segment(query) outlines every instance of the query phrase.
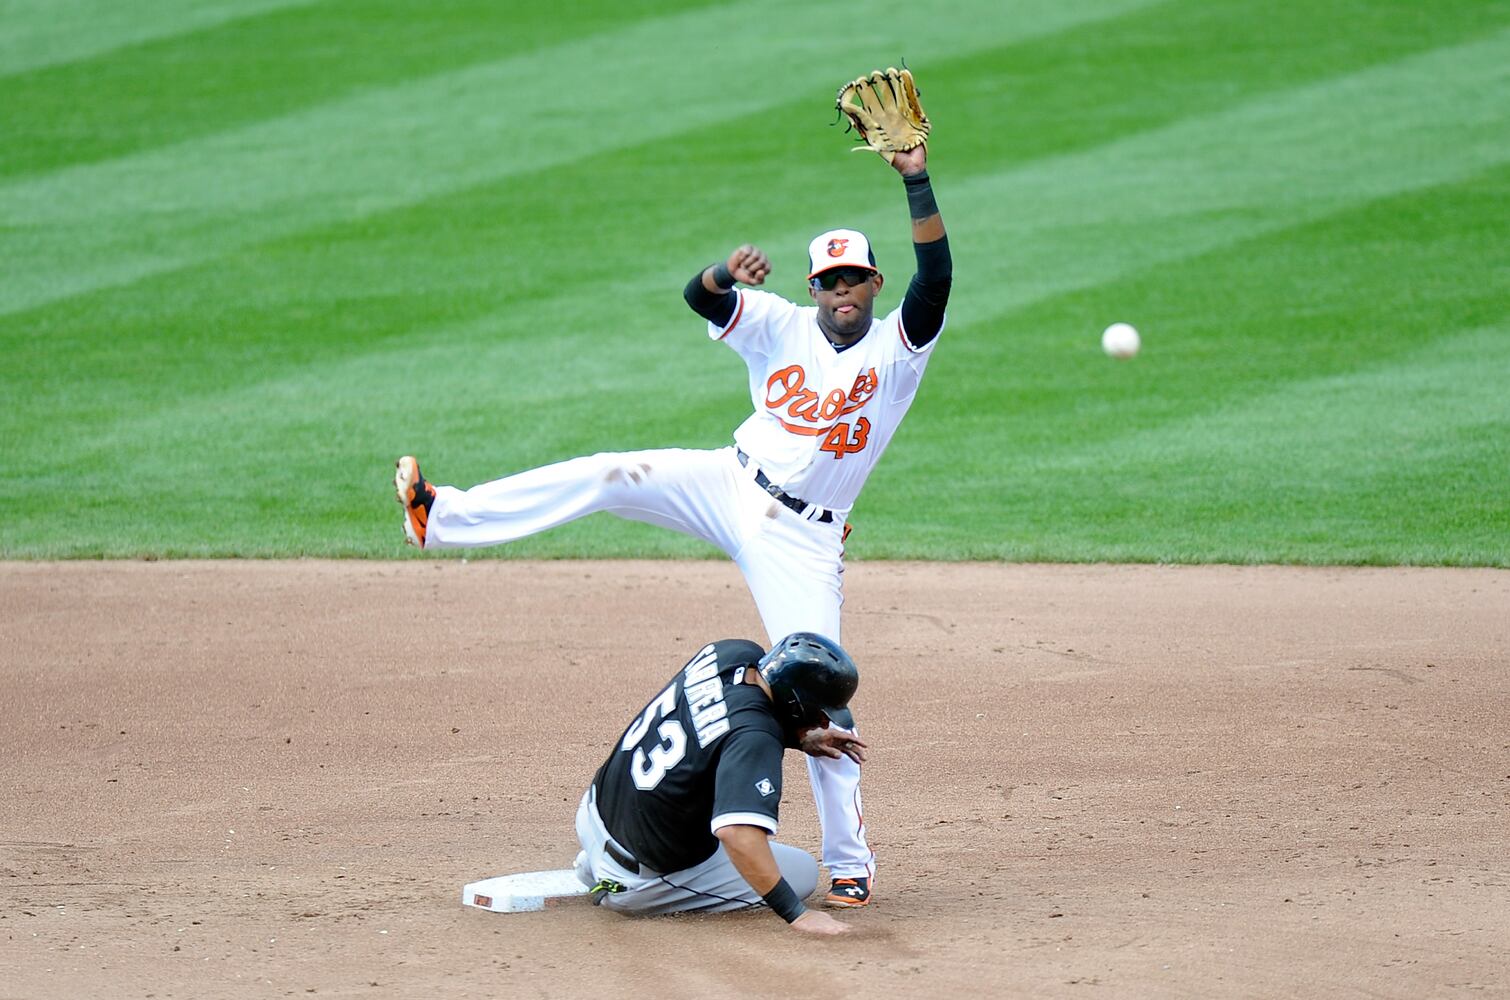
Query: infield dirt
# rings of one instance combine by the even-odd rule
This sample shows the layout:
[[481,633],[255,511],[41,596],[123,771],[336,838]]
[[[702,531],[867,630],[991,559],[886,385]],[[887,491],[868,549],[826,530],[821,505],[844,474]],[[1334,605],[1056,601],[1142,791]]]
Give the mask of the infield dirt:
[[[859,932],[836,942],[801,939],[768,913],[633,920],[581,904],[529,916],[492,914],[460,906],[460,885],[488,875],[571,864],[575,801],[622,726],[699,643],[728,635],[764,639],[737,571],[725,563],[444,561],[0,563],[0,756],[0,997],[961,997],[1448,997],[1510,994],[1510,571],[853,563],[847,575],[846,642],[863,670],[856,714],[873,748],[863,789],[879,875],[874,906],[840,916]],[[802,763],[789,754],[782,839],[816,851],[818,832]]]

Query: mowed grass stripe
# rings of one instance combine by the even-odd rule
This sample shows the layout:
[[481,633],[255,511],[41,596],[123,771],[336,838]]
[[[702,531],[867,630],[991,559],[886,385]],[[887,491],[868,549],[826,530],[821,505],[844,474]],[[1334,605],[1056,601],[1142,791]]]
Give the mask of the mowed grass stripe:
[[[873,24],[889,24],[884,41],[878,31],[821,32],[812,27],[828,16],[846,20],[846,5],[779,0],[733,30],[722,7],[642,21],[626,28],[404,85],[375,89],[310,111],[102,164],[70,168],[0,186],[0,214],[9,224],[0,234],[0,259],[23,262],[0,286],[0,312],[11,312],[187,265],[250,243],[344,219],[359,218],[456,189],[572,161],[604,151],[720,122],[833,87],[833,66],[891,61],[895,37],[906,37],[913,57],[924,61],[1049,33],[1142,6],[1149,0],[1098,0],[1069,9],[1050,0],[1029,0],[1004,13],[989,0],[961,0],[945,18],[897,0],[874,3],[866,11]],[[968,33],[970,24],[993,24],[995,32]]]
[[[1483,370],[1510,371],[1510,324],[1446,334],[1389,363],[1290,384],[1151,429],[1120,435],[1085,446],[1035,453],[1031,461],[1008,455],[1000,493],[963,499],[988,504],[1001,533],[980,536],[964,545],[964,556],[1032,561],[1183,561],[1249,563],[1299,562],[1510,566],[1510,395]],[[882,546],[925,557],[933,546],[924,543]],[[1033,495],[1049,488],[1062,502],[1046,508]],[[940,547],[958,553],[960,539],[947,536]]]
[[[288,115],[376,87],[443,73],[613,29],[635,20],[708,4],[711,0],[576,0],[570,18],[561,18],[559,8],[535,4],[500,4],[490,0],[448,0],[426,4],[421,17],[409,0],[341,0],[265,13],[123,49],[93,58],[0,79],[0,100],[10,141],[0,145],[0,177],[39,172],[71,164],[92,163]],[[527,96],[497,95],[500,104]]]
[[[959,391],[923,400],[947,419],[988,412],[993,400],[1041,415],[1036,421],[993,421],[990,444],[1002,451],[1058,453],[1066,440],[1098,441],[1127,431],[1129,403],[1144,423],[1199,419],[1202,413],[1289,380],[1312,378],[1416,351],[1445,331],[1503,324],[1510,310],[1500,278],[1508,261],[1496,220],[1510,209],[1510,168],[1503,166],[1467,179],[1364,203],[1351,209],[1038,301],[989,321],[971,320],[933,368],[961,386]],[[1131,364],[1108,364],[1101,354],[1097,335],[1110,319],[1133,319],[1144,329],[1145,351]],[[971,376],[986,365],[998,366],[989,380]],[[1181,382],[1177,393],[1160,393],[1164,382]]]
[[[1044,159],[1016,169],[974,177],[940,192],[941,205],[965,207],[948,218],[953,242],[971,251],[957,279],[963,297],[951,302],[958,317],[977,321],[1065,291],[1094,285],[1157,262],[1174,260],[1400,192],[1461,179],[1510,160],[1510,75],[1510,31],[1476,42],[1452,46],[1341,77],[1269,95],[1222,112],[1195,117],[1078,153]],[[858,221],[878,233],[887,232],[890,213],[878,208]],[[992,289],[978,305],[969,298],[971,287]]]
[[209,27],[271,11],[312,4],[317,0],[154,0],[150,3],[130,3],[119,0],[5,0],[0,5],[0,16],[5,30],[0,33],[0,78],[45,66],[87,59],[114,50]]
[[[383,557],[401,554],[390,481],[395,451],[417,450],[450,478],[491,477],[547,447],[560,453],[541,460],[600,449],[609,434],[617,448],[671,444],[722,445],[739,418],[740,371],[678,383],[661,370],[666,345],[647,340],[627,340],[610,352],[595,351],[603,336],[598,331],[565,333],[552,345],[536,340],[512,349],[489,328],[430,330],[412,346],[312,364],[283,376],[119,415],[114,427],[81,452],[70,426],[38,427],[21,445],[38,458],[17,488],[40,498],[66,490],[77,516],[8,519],[0,524],[0,557],[130,557],[149,553],[169,557],[313,555]],[[694,542],[666,539],[636,546],[632,535],[612,534],[598,554],[706,555]],[[623,404],[626,386],[641,377],[663,382],[674,405],[658,410]],[[694,320],[682,319],[686,351],[715,366],[734,360],[725,347],[700,340]],[[136,499],[151,496],[151,517],[144,517]],[[581,537],[569,531],[557,536],[557,544]],[[487,348],[466,349],[486,337]]]
[[1437,48],[1472,41],[1510,26],[1510,1],[1456,0],[1433,5],[1428,16],[1415,0],[1319,0],[1313,3],[1268,5],[1258,17],[1252,4],[1186,0],[1133,11],[1113,22],[954,60],[941,92],[929,67],[930,93],[946,100],[950,122],[991,123],[989,128],[946,128],[939,138],[951,161],[1017,163],[1093,147],[1120,136],[1151,131],[1177,119],[1216,113],[1267,92],[1287,90]]

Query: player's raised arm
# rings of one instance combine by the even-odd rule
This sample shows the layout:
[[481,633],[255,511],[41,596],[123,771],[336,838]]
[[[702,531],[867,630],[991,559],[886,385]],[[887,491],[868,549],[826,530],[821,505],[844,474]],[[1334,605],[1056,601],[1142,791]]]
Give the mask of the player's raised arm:
[[762,285],[770,270],[770,264],[766,254],[757,247],[747,244],[734,249],[726,262],[719,262],[705,268],[688,283],[684,290],[684,298],[692,309],[707,320],[719,326],[725,326],[732,317],[737,306],[737,297],[733,290],[736,282],[754,286]]
[[907,192],[918,269],[910,284],[902,306],[902,327],[908,343],[917,350],[933,340],[942,328],[952,277],[952,263],[943,222],[934,198],[927,170],[926,144],[933,128],[924,110],[911,72],[905,68],[873,71],[840,87],[836,100],[837,109],[847,117],[864,145],[856,148],[875,151],[902,175]]
[[769,833],[764,829],[750,825],[737,824],[719,828],[715,833],[736,870],[764,900],[771,909],[789,923],[794,930],[821,936],[830,936],[849,932],[852,928],[823,912],[807,909],[783,876],[769,845]]
[[902,325],[913,348],[921,348],[935,338],[941,329],[952,283],[952,262],[945,227],[933,193],[926,165],[926,145],[920,145],[910,150],[896,153],[890,164],[902,175],[907,194],[917,270],[910,283],[902,305]]

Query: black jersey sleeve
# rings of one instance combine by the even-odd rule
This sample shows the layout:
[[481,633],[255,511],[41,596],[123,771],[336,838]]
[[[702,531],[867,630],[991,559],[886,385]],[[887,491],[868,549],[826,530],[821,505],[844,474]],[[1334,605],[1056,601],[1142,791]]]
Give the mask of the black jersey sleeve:
[[935,338],[941,329],[952,283],[952,261],[947,236],[934,242],[925,244],[914,244],[917,270],[910,283],[902,305],[902,323],[908,342],[916,349],[920,349]]
[[774,731],[751,728],[737,730],[729,736],[722,750],[717,768],[710,830],[715,833],[724,826],[747,825],[763,828],[773,834],[777,832],[779,808],[782,788],[782,744]]

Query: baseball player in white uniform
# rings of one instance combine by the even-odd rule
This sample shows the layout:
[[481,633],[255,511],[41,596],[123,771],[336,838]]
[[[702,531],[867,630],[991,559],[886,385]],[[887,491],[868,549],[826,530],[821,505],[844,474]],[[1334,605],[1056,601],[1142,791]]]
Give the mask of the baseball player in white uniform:
[[[425,549],[477,547],[511,542],[598,511],[656,524],[706,540],[727,552],[742,572],[772,644],[793,632],[814,632],[840,642],[845,521],[870,473],[909,409],[943,326],[952,273],[950,250],[926,168],[926,146],[896,154],[892,166],[902,175],[910,211],[917,270],[899,307],[877,320],[873,303],[885,284],[865,234],[846,228],[816,236],[809,246],[809,305],[803,307],[760,289],[771,269],[767,256],[749,244],[694,277],[683,294],[691,307],[708,320],[710,337],[734,349],[747,363],[753,414],[736,429],[732,446],[712,450],[665,449],[591,455],[519,473],[465,490],[427,483],[412,455],[399,459],[395,482],[408,542]],[[863,822],[859,764],[844,755],[808,761],[823,837],[823,860],[833,881],[826,905],[862,906],[871,900],[874,863]]]

